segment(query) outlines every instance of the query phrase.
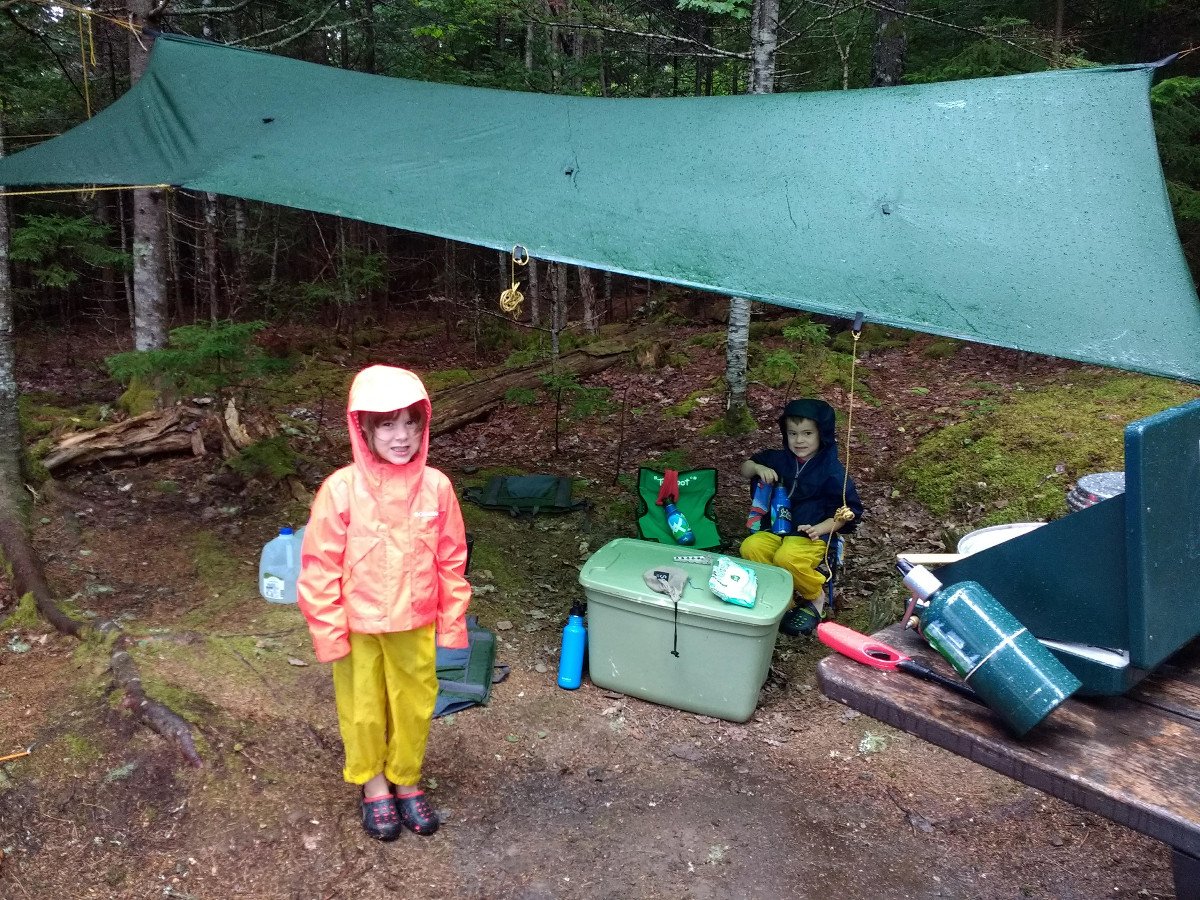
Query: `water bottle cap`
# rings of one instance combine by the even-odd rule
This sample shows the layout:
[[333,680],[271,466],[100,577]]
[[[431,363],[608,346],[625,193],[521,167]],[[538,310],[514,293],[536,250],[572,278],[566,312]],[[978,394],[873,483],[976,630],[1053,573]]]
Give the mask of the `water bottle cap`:
[[280,527],[279,532],[280,535],[291,535],[294,533],[292,528],[288,526]]

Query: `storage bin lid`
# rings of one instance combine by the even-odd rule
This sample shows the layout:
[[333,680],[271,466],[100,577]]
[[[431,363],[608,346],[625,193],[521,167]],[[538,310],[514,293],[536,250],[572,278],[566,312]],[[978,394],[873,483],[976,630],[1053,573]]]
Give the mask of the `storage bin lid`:
[[[779,567],[737,559],[738,563],[754,570],[757,580],[757,595],[755,607],[747,608],[728,603],[715,596],[707,586],[718,553],[633,539],[621,538],[608,543],[591,556],[580,572],[579,580],[585,589],[622,598],[631,601],[673,610],[674,604],[669,596],[655,592],[644,582],[643,573],[653,568],[671,564],[689,574],[688,584],[679,603],[679,613],[751,625],[771,625],[778,621],[787,607],[792,594],[791,574]],[[676,556],[703,556],[712,561],[707,564],[676,562]]]

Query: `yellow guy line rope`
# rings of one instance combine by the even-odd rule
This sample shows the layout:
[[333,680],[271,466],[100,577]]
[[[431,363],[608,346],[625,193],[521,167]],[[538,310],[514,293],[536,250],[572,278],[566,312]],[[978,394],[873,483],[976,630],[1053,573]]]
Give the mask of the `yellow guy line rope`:
[[171,184],[160,184],[122,185],[110,186],[82,186],[66,188],[44,189],[24,191],[0,191],[0,197],[27,196],[70,193],[87,193],[103,191],[113,191],[147,189],[173,189]]
[[77,12],[90,17],[94,17],[126,29],[137,34],[143,30],[127,21],[107,16],[88,8],[60,0],[33,0],[39,5],[56,9],[60,9]]
[[[842,506],[834,513],[834,518],[837,523],[846,524],[854,519],[854,514],[847,504],[847,498],[851,453],[852,424],[855,392],[855,377],[857,362],[857,347],[861,334],[861,314],[856,317],[852,331],[853,342],[852,347],[851,375],[847,419],[845,450],[846,454],[842,492]],[[824,562],[832,577],[832,571],[828,564],[829,550],[833,535],[830,534],[831,540],[826,542],[825,549]]]

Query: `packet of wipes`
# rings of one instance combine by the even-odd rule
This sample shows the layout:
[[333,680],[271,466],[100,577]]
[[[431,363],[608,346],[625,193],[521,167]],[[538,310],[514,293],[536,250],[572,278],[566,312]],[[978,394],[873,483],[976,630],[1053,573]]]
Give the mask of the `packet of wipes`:
[[747,567],[738,564],[728,557],[720,556],[715,562],[709,581],[709,588],[718,597],[728,603],[749,608],[755,606],[757,589],[757,580],[753,571]]

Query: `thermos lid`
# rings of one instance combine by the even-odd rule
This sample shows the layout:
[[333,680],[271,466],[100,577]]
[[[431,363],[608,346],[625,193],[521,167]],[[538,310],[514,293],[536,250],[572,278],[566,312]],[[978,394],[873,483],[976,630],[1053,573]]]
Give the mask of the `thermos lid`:
[[926,599],[942,587],[940,580],[924,566],[913,566],[904,578],[903,582],[907,588],[922,600]]

